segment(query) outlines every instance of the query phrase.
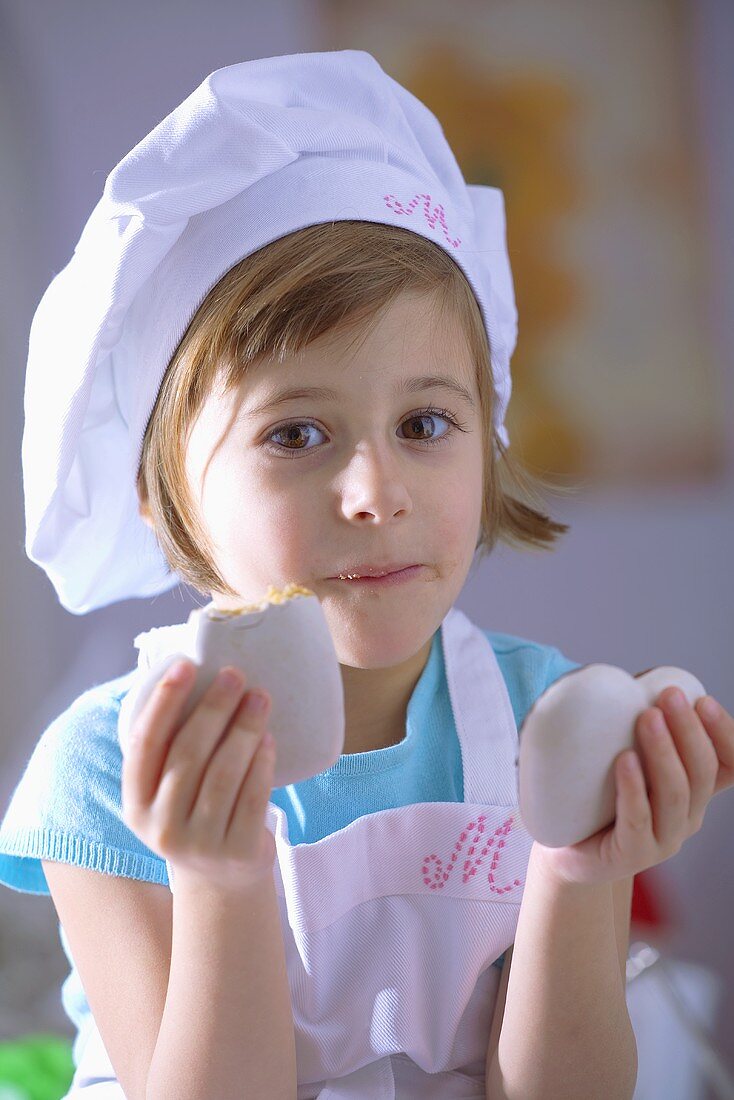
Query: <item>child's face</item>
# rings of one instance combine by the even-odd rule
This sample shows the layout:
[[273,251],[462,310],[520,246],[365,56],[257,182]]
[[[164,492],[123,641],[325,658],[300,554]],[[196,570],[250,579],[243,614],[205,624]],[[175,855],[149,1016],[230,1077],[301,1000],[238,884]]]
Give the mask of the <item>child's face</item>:
[[[190,483],[215,548],[216,567],[245,603],[258,602],[271,584],[279,588],[292,581],[312,589],[321,601],[341,664],[364,668],[387,667],[409,658],[432,636],[460,592],[472,562],[480,528],[482,505],[482,425],[475,372],[468,347],[454,320],[430,320],[430,299],[410,294],[385,310],[364,342],[348,349],[354,334],[323,336],[285,363],[257,363],[234,393],[210,396],[192,430],[186,460]],[[416,578],[390,588],[329,579],[347,567],[383,562],[421,563],[424,567]],[[455,379],[470,391],[474,405],[448,390],[434,387],[398,394],[395,387],[407,380],[430,373]],[[301,396],[254,415],[251,411],[278,389],[318,386],[336,389],[337,400]],[[453,429],[448,419],[420,411],[430,407],[447,410],[466,430]],[[216,607],[236,608],[235,602],[212,592]],[[420,441],[439,437],[445,440],[432,446]]]

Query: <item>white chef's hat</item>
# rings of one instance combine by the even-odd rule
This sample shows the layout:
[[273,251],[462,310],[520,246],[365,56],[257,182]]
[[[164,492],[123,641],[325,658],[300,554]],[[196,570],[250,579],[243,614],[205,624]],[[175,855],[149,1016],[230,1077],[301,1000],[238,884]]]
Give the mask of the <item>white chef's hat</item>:
[[167,365],[190,321],[209,290],[237,262],[276,239],[308,226],[340,220],[362,220],[407,228],[444,248],[463,270],[477,298],[489,340],[495,389],[494,426],[504,446],[509,443],[504,421],[511,390],[509,362],[516,343],[517,314],[506,240],[503,194],[498,188],[466,184],[437,119],[421,101],[386,74],[372,55],[359,49],[260,58],[214,71],[111,170],[68,264],[55,276],[38,305],[30,330],[22,450],[27,556],[46,571],[65,609],[79,615],[124,599],[157,595],[182,582],[168,567],[154,534],[139,515],[136,479],[144,433]]

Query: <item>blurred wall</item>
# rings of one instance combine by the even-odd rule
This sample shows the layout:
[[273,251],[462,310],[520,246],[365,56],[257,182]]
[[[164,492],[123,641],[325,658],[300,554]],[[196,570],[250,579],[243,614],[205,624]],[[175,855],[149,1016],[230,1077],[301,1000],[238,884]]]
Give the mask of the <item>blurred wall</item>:
[[[62,610],[44,573],[25,558],[20,452],[23,422],[23,384],[28,332],[35,307],[52,276],[64,266],[113,165],[213,69],[250,58],[335,47],[318,0],[275,0],[266,5],[221,0],[206,8],[172,0],[151,4],[129,0],[122,9],[85,0],[10,2],[0,4],[0,119],[4,166],[0,222],[3,250],[0,339],[3,357],[0,444],[3,572],[0,596],[5,633],[0,674],[3,737],[0,746],[0,805],[3,809],[42,729],[83,690],[134,667],[134,634],[156,625],[185,620],[194,601],[185,589],[152,601],[131,601],[78,618]],[[606,661],[636,671],[660,664],[678,664],[696,673],[709,691],[734,712],[734,586],[731,579],[734,514],[734,139],[729,119],[734,105],[734,10],[728,0],[705,0],[689,6],[694,31],[689,42],[697,73],[696,115],[705,144],[709,253],[714,270],[708,320],[728,406],[728,468],[722,482],[666,490],[585,491],[572,501],[548,499],[550,514],[572,526],[554,553],[520,554],[501,548],[469,580],[457,604],[483,626],[554,644],[579,662]],[[734,824],[734,795],[730,790],[714,799],[701,830],[676,857],[655,870],[681,924],[670,950],[720,972],[727,988],[717,1038],[734,1064],[734,1044],[726,1022],[734,1011],[734,957],[728,933],[734,909],[734,887],[729,842]],[[72,1034],[59,1002],[59,986],[66,974],[51,900],[0,890],[0,971],[6,979],[13,958],[21,959],[23,990],[4,982],[0,995],[0,1039],[45,1027]],[[460,21],[461,3],[451,10]]]

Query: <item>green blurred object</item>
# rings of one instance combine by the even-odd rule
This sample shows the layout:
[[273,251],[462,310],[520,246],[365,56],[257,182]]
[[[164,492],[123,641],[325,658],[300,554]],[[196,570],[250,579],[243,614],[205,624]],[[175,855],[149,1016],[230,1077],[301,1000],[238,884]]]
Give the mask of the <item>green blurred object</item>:
[[0,1042],[0,1100],[59,1100],[66,1095],[71,1083],[75,1069],[72,1056],[72,1043],[67,1039],[51,1034],[38,1033],[8,1042]]

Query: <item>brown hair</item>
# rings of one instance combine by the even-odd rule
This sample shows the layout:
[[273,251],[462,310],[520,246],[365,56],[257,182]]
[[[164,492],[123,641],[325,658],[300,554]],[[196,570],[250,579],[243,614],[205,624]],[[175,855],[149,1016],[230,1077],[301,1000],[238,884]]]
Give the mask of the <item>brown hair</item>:
[[251,363],[260,356],[281,362],[329,330],[360,330],[402,292],[435,293],[440,311],[451,310],[467,336],[476,371],[484,431],[484,495],[477,563],[500,541],[520,549],[551,549],[557,537],[569,529],[531,505],[542,507],[541,491],[563,494],[576,491],[533,474],[499,441],[492,425],[494,393],[488,339],[477,300],[464,273],[445,250],[417,233],[380,223],[341,221],[310,226],[273,241],[231,267],[207,294],[188,325],[168,365],[144,433],[137,482],[141,510],[150,520],[169,568],[203,595],[216,591],[237,599],[237,595],[216,570],[212,546],[189,489],[184,462],[189,433],[212,387],[221,383],[223,394],[237,387]]

